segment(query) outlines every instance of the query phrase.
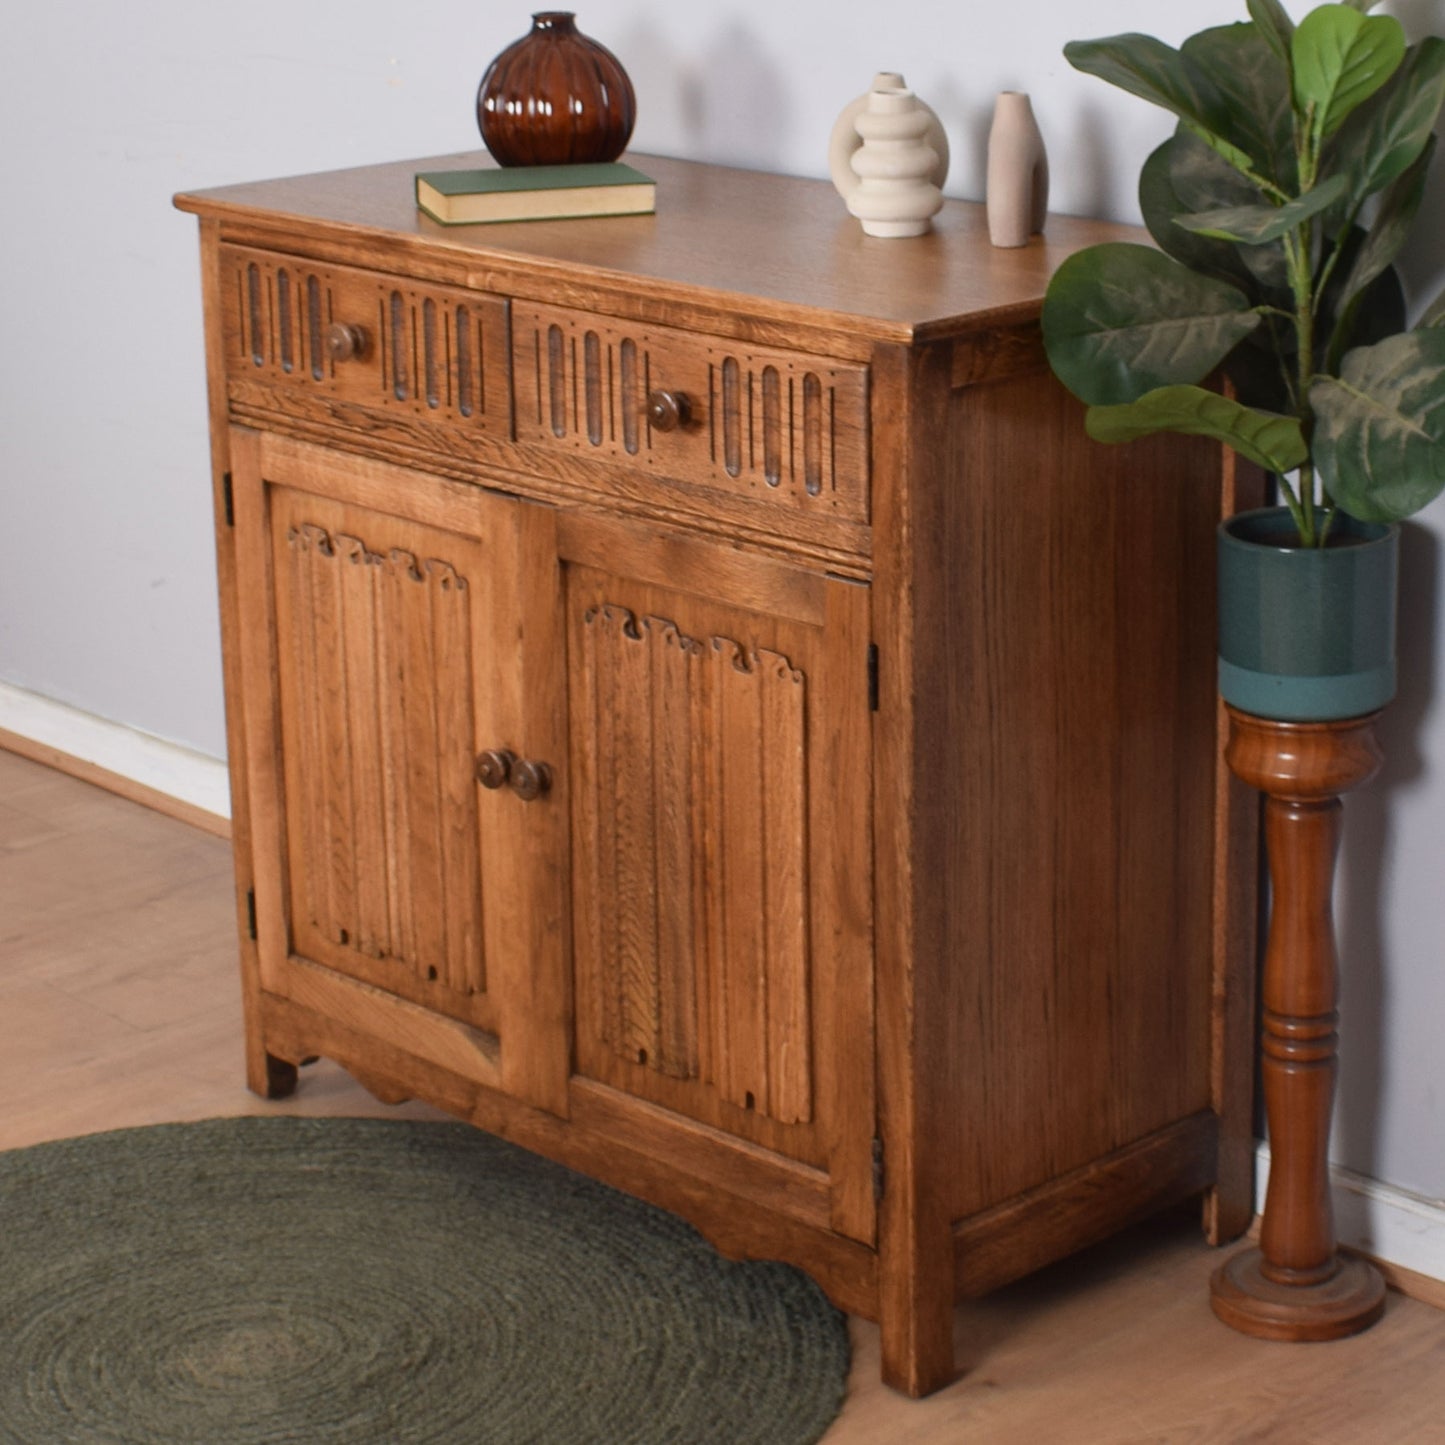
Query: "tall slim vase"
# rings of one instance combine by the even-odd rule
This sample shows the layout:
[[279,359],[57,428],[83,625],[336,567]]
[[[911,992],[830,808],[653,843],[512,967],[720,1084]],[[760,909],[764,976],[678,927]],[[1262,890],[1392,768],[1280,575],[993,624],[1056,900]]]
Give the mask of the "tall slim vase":
[[1008,249],[1026,245],[1032,235],[1043,232],[1048,199],[1049,173],[1043,138],[1036,121],[1028,94],[1006,90],[997,97],[988,146],[986,189],[986,206],[991,244]]

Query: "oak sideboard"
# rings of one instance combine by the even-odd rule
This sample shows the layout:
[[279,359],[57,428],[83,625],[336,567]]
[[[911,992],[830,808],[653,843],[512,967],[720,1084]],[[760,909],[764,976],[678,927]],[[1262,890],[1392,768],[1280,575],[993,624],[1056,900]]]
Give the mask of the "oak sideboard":
[[1256,806],[1223,769],[1214,678],[1214,526],[1256,491],[1212,443],[1171,438],[1103,448],[1043,363],[1037,316],[1048,275],[1077,247],[1133,231],[1059,216],[1026,248],[992,249],[981,208],[949,201],[928,237],[867,239],[826,183],[639,157],[659,185],[656,216],[443,228],[414,209],[413,172],[483,162],[455,155],[178,196],[200,222],[248,1083],[269,1097],[290,1092],[307,1057],[335,1058],[384,1100],[414,1096],[688,1218],[725,1253],[797,1263],[844,1309],[880,1321],[884,1378],[919,1395],[951,1378],[954,1307],[1173,1202],[1199,1196],[1211,1240],[1236,1236],[1250,1219]]

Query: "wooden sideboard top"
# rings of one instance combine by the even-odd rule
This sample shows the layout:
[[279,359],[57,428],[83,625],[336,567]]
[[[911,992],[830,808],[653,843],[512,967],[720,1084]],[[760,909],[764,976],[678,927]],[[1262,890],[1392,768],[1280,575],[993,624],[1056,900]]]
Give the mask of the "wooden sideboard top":
[[418,159],[180,194],[177,207],[234,226],[385,244],[393,253],[443,255],[470,268],[478,285],[505,285],[508,272],[550,270],[603,283],[644,281],[660,301],[722,302],[740,296],[779,320],[830,317],[850,331],[882,340],[909,341],[1028,318],[1036,313],[1051,272],[1072,252],[1100,240],[1147,240],[1137,228],[1050,214],[1045,235],[1016,250],[991,247],[982,205],[948,200],[925,237],[897,240],[867,238],[829,183],[658,157],[627,157],[658,181],[657,213],[647,216],[444,227],[415,209],[414,172],[488,164],[481,152]]

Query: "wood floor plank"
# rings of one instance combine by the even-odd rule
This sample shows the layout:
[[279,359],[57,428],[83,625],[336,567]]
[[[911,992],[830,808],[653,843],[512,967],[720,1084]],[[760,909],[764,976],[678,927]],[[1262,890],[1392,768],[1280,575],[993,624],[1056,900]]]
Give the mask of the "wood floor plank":
[[[279,1113],[443,1117],[423,1104],[384,1107],[332,1063],[310,1065],[292,1099],[267,1103],[245,1090],[229,856],[224,841],[0,749],[0,1149],[110,1128],[240,1114]],[[955,1348],[964,1373],[957,1384],[922,1402],[907,1401],[880,1385],[877,1327],[851,1320],[854,1355],[847,1402],[823,1445],[1247,1445],[1413,1445],[1445,1440],[1445,1313],[1391,1292],[1384,1321],[1363,1337],[1327,1344],[1282,1346],[1245,1339],[1217,1323],[1208,1307],[1207,1280],[1220,1257],[1202,1243],[1195,1219],[1179,1216],[1147,1225],[955,1312]]]

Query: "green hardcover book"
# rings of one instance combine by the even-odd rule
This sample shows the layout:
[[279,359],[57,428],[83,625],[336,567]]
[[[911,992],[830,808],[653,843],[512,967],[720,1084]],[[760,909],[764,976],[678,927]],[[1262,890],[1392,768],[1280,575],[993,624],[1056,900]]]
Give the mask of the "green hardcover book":
[[417,206],[428,215],[445,225],[650,213],[655,210],[655,181],[627,164],[613,163],[496,168],[418,173],[415,178]]

